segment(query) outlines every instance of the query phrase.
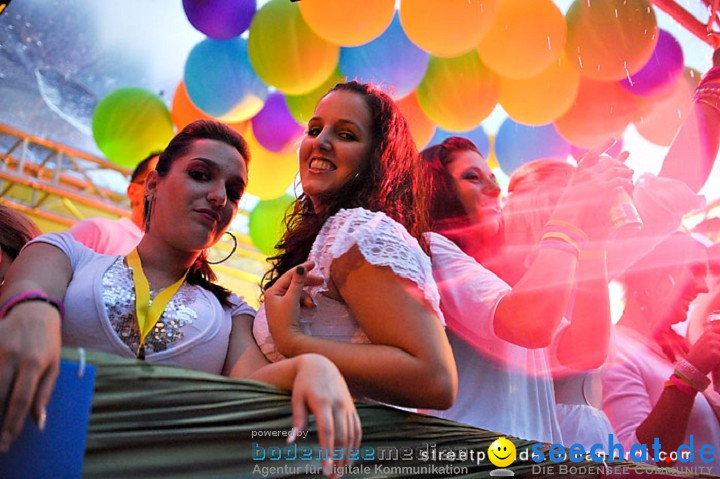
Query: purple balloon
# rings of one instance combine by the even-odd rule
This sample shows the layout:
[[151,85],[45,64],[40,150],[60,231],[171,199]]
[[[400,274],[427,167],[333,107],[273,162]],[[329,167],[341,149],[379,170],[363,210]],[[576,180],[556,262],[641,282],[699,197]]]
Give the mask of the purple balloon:
[[183,0],[183,5],[187,18],[195,28],[210,38],[222,40],[236,37],[243,33],[249,26],[257,8],[256,0]]
[[258,142],[265,148],[270,151],[278,153],[285,152],[289,149],[293,148],[298,139],[302,136],[304,130],[302,126],[298,124],[288,109],[284,95],[275,91],[269,95],[261,111],[252,118],[251,122],[254,135]]
[[657,45],[650,59],[643,68],[628,79],[622,80],[621,84],[632,93],[639,96],[656,96],[669,92],[683,72],[684,60],[682,49],[678,41],[667,31],[660,29]]

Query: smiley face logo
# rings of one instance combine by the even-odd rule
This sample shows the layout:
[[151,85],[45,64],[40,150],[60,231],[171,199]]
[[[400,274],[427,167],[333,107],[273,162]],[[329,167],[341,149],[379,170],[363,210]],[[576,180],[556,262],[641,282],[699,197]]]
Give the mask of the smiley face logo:
[[506,467],[513,463],[516,457],[516,449],[513,443],[505,437],[497,439],[492,443],[488,449],[488,457],[491,463],[497,467]]

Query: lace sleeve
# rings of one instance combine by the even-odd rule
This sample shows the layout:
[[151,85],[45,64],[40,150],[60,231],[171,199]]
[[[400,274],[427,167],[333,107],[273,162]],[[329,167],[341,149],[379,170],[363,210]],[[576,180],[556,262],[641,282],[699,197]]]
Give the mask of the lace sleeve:
[[439,305],[439,294],[433,277],[430,259],[420,247],[416,239],[410,235],[404,227],[381,212],[372,212],[362,208],[341,210],[326,222],[315,241],[309,259],[313,260],[325,281],[310,291],[313,296],[327,290],[327,280],[330,275],[330,267],[334,259],[338,258],[356,245],[365,259],[372,265],[388,267],[397,275],[414,283],[423,293],[426,300],[440,319],[445,324]]

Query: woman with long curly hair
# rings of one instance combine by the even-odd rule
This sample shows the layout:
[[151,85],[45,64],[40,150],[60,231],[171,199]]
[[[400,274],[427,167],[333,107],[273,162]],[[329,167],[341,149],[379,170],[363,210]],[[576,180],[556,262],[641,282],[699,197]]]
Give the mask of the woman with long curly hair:
[[[255,338],[270,361],[307,352],[323,354],[337,365],[356,396],[401,406],[448,408],[454,399],[456,384],[455,369],[450,348],[443,330],[437,289],[432,277],[430,261],[423,248],[422,233],[426,230],[427,216],[415,148],[406,120],[389,96],[368,85],[356,82],[338,84],[318,104],[299,150],[300,178],[303,190],[287,220],[287,230],[279,244],[280,254],[270,259],[274,265],[266,277],[264,302],[254,323]],[[299,304],[304,286],[312,307],[301,308]],[[302,262],[289,280],[278,278]],[[317,277],[307,276],[307,270],[314,267]]]

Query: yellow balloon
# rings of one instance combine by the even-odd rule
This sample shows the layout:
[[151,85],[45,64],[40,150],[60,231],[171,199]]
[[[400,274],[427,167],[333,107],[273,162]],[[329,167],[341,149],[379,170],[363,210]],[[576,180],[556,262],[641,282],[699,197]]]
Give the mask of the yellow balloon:
[[249,164],[247,192],[264,200],[270,200],[282,196],[291,185],[298,171],[298,161],[296,153],[280,154],[268,151],[259,144],[252,132],[252,128],[248,128],[248,132],[244,135],[251,152],[251,159]]
[[391,23],[394,13],[394,0],[304,0],[300,5],[300,11],[306,23],[320,37],[333,44],[349,47],[358,46],[371,41],[381,35]]
[[489,30],[495,14],[497,0],[402,0],[400,7],[400,19],[404,30],[410,40],[421,48],[438,57],[454,57],[468,52],[476,47],[478,43]]
[[444,129],[455,132],[467,131],[476,127],[490,114],[497,103],[500,85],[499,77],[481,63],[476,50],[472,51],[462,56],[454,58],[443,58],[431,57],[426,75],[417,89],[419,103],[425,114],[439,126]]
[[300,95],[286,95],[285,100],[291,114],[299,124],[305,125],[312,116],[319,100],[332,88],[339,83],[345,82],[346,78],[336,69],[320,86],[307,93]]
[[256,13],[249,29],[248,50],[250,61],[255,71],[262,80],[287,94],[300,95],[319,87],[335,70],[339,57],[339,47],[329,43],[318,36],[309,28],[302,18],[298,5],[285,0],[271,0]]
[[483,62],[491,69],[502,76],[510,78],[525,78],[535,76],[550,66],[558,57],[564,48],[567,34],[565,19],[562,13],[552,0],[499,0],[495,17],[490,29],[478,46],[478,51]]
[[569,110],[576,98],[580,82],[580,75],[565,58],[562,54],[553,64],[537,75],[526,79],[519,79],[501,78],[499,98],[500,103],[503,108],[514,121],[529,125],[544,125],[553,121]]

